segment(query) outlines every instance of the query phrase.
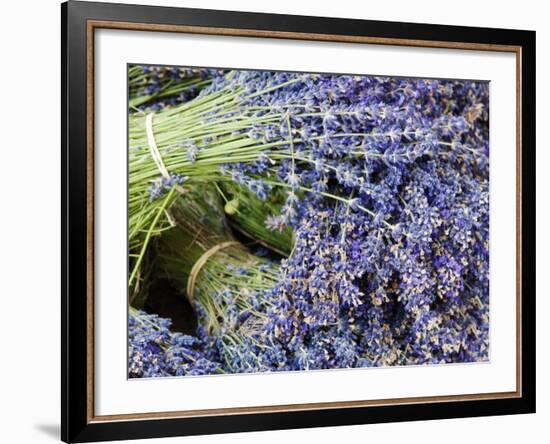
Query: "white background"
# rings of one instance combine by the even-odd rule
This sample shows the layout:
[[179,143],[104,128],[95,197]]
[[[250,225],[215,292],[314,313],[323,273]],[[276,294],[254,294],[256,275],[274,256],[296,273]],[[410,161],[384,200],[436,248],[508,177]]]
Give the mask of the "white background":
[[[515,329],[509,327],[515,323],[515,201],[508,198],[515,193],[516,152],[515,121],[515,84],[516,60],[514,54],[379,46],[375,45],[293,41],[163,33],[149,33],[102,29],[96,32],[95,61],[96,132],[95,136],[96,210],[95,359],[96,415],[272,405],[496,392],[515,391]],[[228,66],[244,68],[323,72],[331,71],[424,77],[490,79],[490,139],[493,152],[490,163],[491,225],[491,277],[491,302],[490,362],[486,363],[308,372],[283,372],[263,374],[191,378],[168,378],[143,381],[127,380],[126,341],[126,310],[127,215],[126,88],[127,63],[186,64],[193,66]]]
[[[0,285],[2,300],[0,387],[1,440],[10,443],[30,443],[53,442],[57,439],[59,416],[59,274],[60,251],[59,246],[59,167],[59,3],[55,0],[4,2],[1,7],[1,59],[0,80],[1,90],[0,119],[2,159],[0,163],[0,194],[2,205],[0,224],[0,255],[2,263]],[[550,361],[547,357],[549,330],[544,314],[550,307],[544,277],[550,264],[544,253],[550,245],[545,221],[550,212],[542,191],[550,191],[550,178],[545,167],[550,161],[550,152],[543,147],[549,143],[545,132],[550,114],[545,103],[550,97],[544,79],[549,79],[550,30],[547,23],[548,12],[543,10],[543,1],[485,2],[465,0],[451,4],[434,1],[359,2],[355,0],[311,1],[280,0],[264,4],[256,1],[149,1],[153,4],[347,17],[515,28],[536,29],[538,33],[537,68],[538,85],[537,114],[538,231],[537,268],[540,279],[537,286],[538,300],[538,411],[537,415],[345,427],[161,440],[155,442],[213,443],[218,442],[254,443],[260,440],[267,443],[284,441],[325,443],[366,441],[415,443],[510,442],[520,440],[541,443],[550,419],[549,382],[542,376],[550,372]]]

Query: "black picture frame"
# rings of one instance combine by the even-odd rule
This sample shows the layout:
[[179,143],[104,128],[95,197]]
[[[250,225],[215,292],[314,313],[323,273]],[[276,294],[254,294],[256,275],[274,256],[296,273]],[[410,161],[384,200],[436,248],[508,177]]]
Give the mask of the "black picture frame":
[[[61,439],[66,442],[83,442],[298,428],[530,413],[535,410],[535,32],[511,30],[282,15],[70,1],[61,5],[62,102],[62,163],[61,167],[62,203],[62,296],[62,384]],[[93,330],[93,313],[88,296],[93,289],[90,276],[90,210],[90,186],[90,158],[87,150],[92,136],[88,123],[94,110],[89,107],[89,92],[87,85],[90,76],[88,43],[91,21],[99,21],[241,30],[257,30],[267,33],[301,33],[319,36],[366,37],[387,42],[439,42],[433,46],[452,47],[456,44],[504,45],[516,47],[520,56],[519,75],[521,79],[519,117],[521,123],[519,137],[521,149],[518,197],[521,209],[520,256],[518,266],[522,273],[519,290],[521,294],[519,344],[521,393],[517,396],[494,399],[478,399],[330,408],[181,417],[116,420],[97,420],[90,413],[90,374],[94,372],[88,358]]]

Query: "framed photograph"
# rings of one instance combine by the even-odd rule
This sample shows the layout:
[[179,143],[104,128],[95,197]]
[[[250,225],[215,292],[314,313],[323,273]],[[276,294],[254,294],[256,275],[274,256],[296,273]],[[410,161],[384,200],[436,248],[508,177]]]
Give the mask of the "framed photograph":
[[78,442],[526,413],[535,412],[535,32],[524,31],[68,1],[62,5],[62,440]]

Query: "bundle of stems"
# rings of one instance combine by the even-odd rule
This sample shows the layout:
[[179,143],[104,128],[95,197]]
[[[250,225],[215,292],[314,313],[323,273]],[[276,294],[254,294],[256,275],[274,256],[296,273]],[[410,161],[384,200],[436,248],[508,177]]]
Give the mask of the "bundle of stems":
[[[257,161],[265,150],[277,146],[285,148],[278,150],[273,159],[293,158],[293,151],[288,140],[279,140],[268,143],[249,136],[248,132],[257,124],[279,123],[284,114],[276,113],[260,113],[241,105],[251,96],[242,88],[226,88],[203,95],[181,105],[155,114],[139,112],[129,116],[129,187],[128,206],[130,265],[129,288],[132,295],[139,289],[140,268],[151,238],[172,226],[165,213],[185,183],[232,179],[222,174],[221,167],[228,164],[238,164]],[[252,94],[258,95],[286,85],[282,84]],[[273,185],[285,185],[274,179]]]
[[[171,226],[170,221],[166,217],[166,210],[178,194],[174,185],[188,180],[193,181],[215,180],[220,178],[219,167],[228,161],[228,151],[233,150],[233,158],[236,162],[254,159],[262,148],[255,143],[244,151],[238,147],[244,142],[249,145],[248,138],[231,134],[238,127],[245,127],[248,123],[240,121],[231,123],[231,118],[220,117],[221,122],[207,125],[203,122],[212,112],[221,114],[224,108],[227,112],[236,108],[228,102],[235,99],[236,93],[226,94],[225,90],[200,97],[177,107],[160,112],[155,115],[142,113],[131,114],[129,120],[129,194],[128,198],[130,267],[129,286],[132,295],[139,286],[140,268],[151,237]],[[205,146],[207,137],[215,137],[216,141]],[[155,151],[159,153],[162,163],[160,167]],[[196,156],[200,148],[201,154]]]
[[245,334],[261,326],[265,318],[266,306],[270,304],[268,294],[277,281],[278,265],[267,259],[253,255],[246,246],[235,240],[227,224],[223,210],[223,204],[216,189],[205,184],[194,188],[184,196],[178,197],[170,207],[169,212],[175,226],[158,238],[158,266],[165,278],[171,280],[190,301],[196,310],[199,322],[209,334]]

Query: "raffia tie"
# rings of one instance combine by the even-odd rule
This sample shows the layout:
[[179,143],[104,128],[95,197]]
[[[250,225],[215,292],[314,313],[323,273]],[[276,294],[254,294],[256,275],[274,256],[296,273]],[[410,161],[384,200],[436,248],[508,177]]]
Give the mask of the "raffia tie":
[[202,268],[207,262],[209,259],[220,251],[231,246],[242,245],[237,241],[227,241],[222,243],[218,244],[211,248],[201,255],[201,257],[196,261],[191,270],[187,284],[187,294],[190,301],[192,301],[194,297],[195,286],[196,280]]
[[[151,113],[146,116],[145,124],[146,126],[146,132],[149,149],[151,155],[158,169],[163,177],[169,180],[171,178],[169,173],[164,163],[161,155],[156,143],[153,130],[153,121],[154,113]],[[181,185],[177,184],[174,186],[179,193],[184,194],[186,191]]]

